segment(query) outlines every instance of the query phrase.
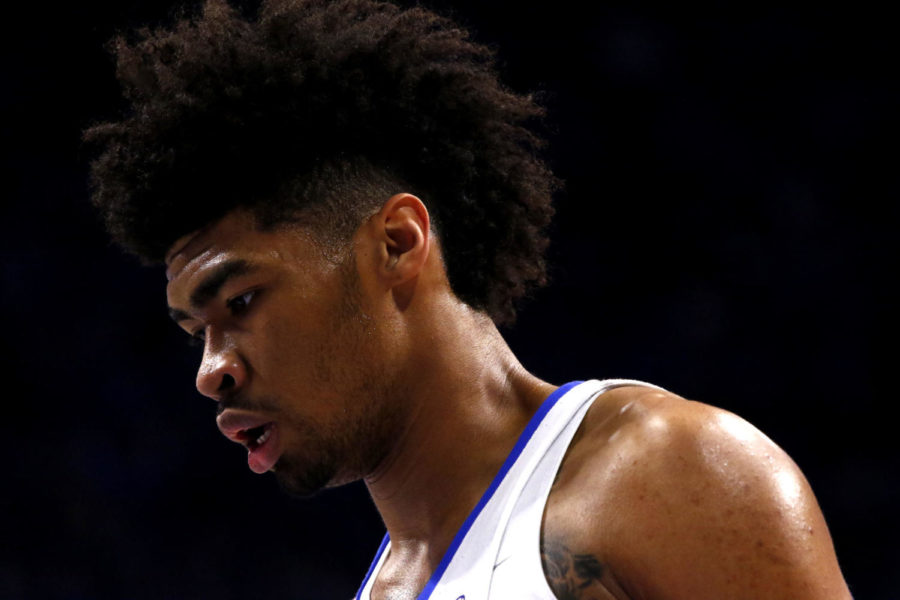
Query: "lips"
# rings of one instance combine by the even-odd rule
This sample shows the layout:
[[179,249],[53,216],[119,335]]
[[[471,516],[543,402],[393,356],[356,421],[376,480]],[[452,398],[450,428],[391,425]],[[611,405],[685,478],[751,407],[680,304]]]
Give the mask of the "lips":
[[257,414],[234,409],[226,409],[217,419],[217,424],[220,430],[226,437],[235,442],[244,445],[248,450],[248,466],[254,472],[260,474],[271,470],[277,462],[281,455],[281,451],[277,424]]

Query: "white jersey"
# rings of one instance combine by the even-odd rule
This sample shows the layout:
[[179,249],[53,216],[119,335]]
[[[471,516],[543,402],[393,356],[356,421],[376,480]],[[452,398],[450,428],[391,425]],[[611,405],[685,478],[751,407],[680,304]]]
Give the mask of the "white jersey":
[[[633,385],[656,387],[639,381],[617,379],[601,381],[572,382],[561,387],[548,397],[531,419],[498,473],[457,533],[443,558],[416,600],[557,600],[544,576],[540,555],[540,537],[543,512],[553,481],[570,443],[593,400],[606,391],[617,387]],[[357,600],[370,600],[374,580],[389,553],[391,539],[386,535],[356,597]]]

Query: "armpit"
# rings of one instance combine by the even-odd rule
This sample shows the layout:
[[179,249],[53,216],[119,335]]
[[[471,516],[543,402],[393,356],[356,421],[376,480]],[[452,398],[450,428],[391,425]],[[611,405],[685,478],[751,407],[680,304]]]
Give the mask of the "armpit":
[[545,577],[549,586],[558,600],[627,600],[628,597],[620,593],[614,594],[606,588],[611,576],[596,555],[574,551],[557,539],[541,542],[541,560]]

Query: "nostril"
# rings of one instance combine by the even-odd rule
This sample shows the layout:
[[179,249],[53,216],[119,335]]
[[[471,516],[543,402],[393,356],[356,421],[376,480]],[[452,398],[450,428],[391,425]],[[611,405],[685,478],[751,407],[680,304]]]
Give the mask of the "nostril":
[[228,391],[234,388],[236,384],[235,380],[232,375],[228,374],[224,374],[218,390],[218,392],[223,392]]

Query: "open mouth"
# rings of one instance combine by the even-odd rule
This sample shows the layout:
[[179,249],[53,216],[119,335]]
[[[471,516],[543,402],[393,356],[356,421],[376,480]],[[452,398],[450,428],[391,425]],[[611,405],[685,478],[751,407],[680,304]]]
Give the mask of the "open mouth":
[[264,416],[252,412],[234,409],[226,409],[217,418],[217,425],[222,433],[229,439],[244,446],[248,452],[248,465],[254,473],[264,473],[274,468],[282,453],[282,445],[279,439],[279,429],[275,421],[270,421]]
[[239,435],[243,438],[242,443],[248,448],[248,466],[254,472],[260,474],[273,469],[279,458],[281,453],[277,427],[273,421],[262,425],[242,430]]
[[238,432],[237,436],[242,444],[244,444],[251,452],[264,444],[270,438],[272,431],[272,423],[268,423],[260,426]]

